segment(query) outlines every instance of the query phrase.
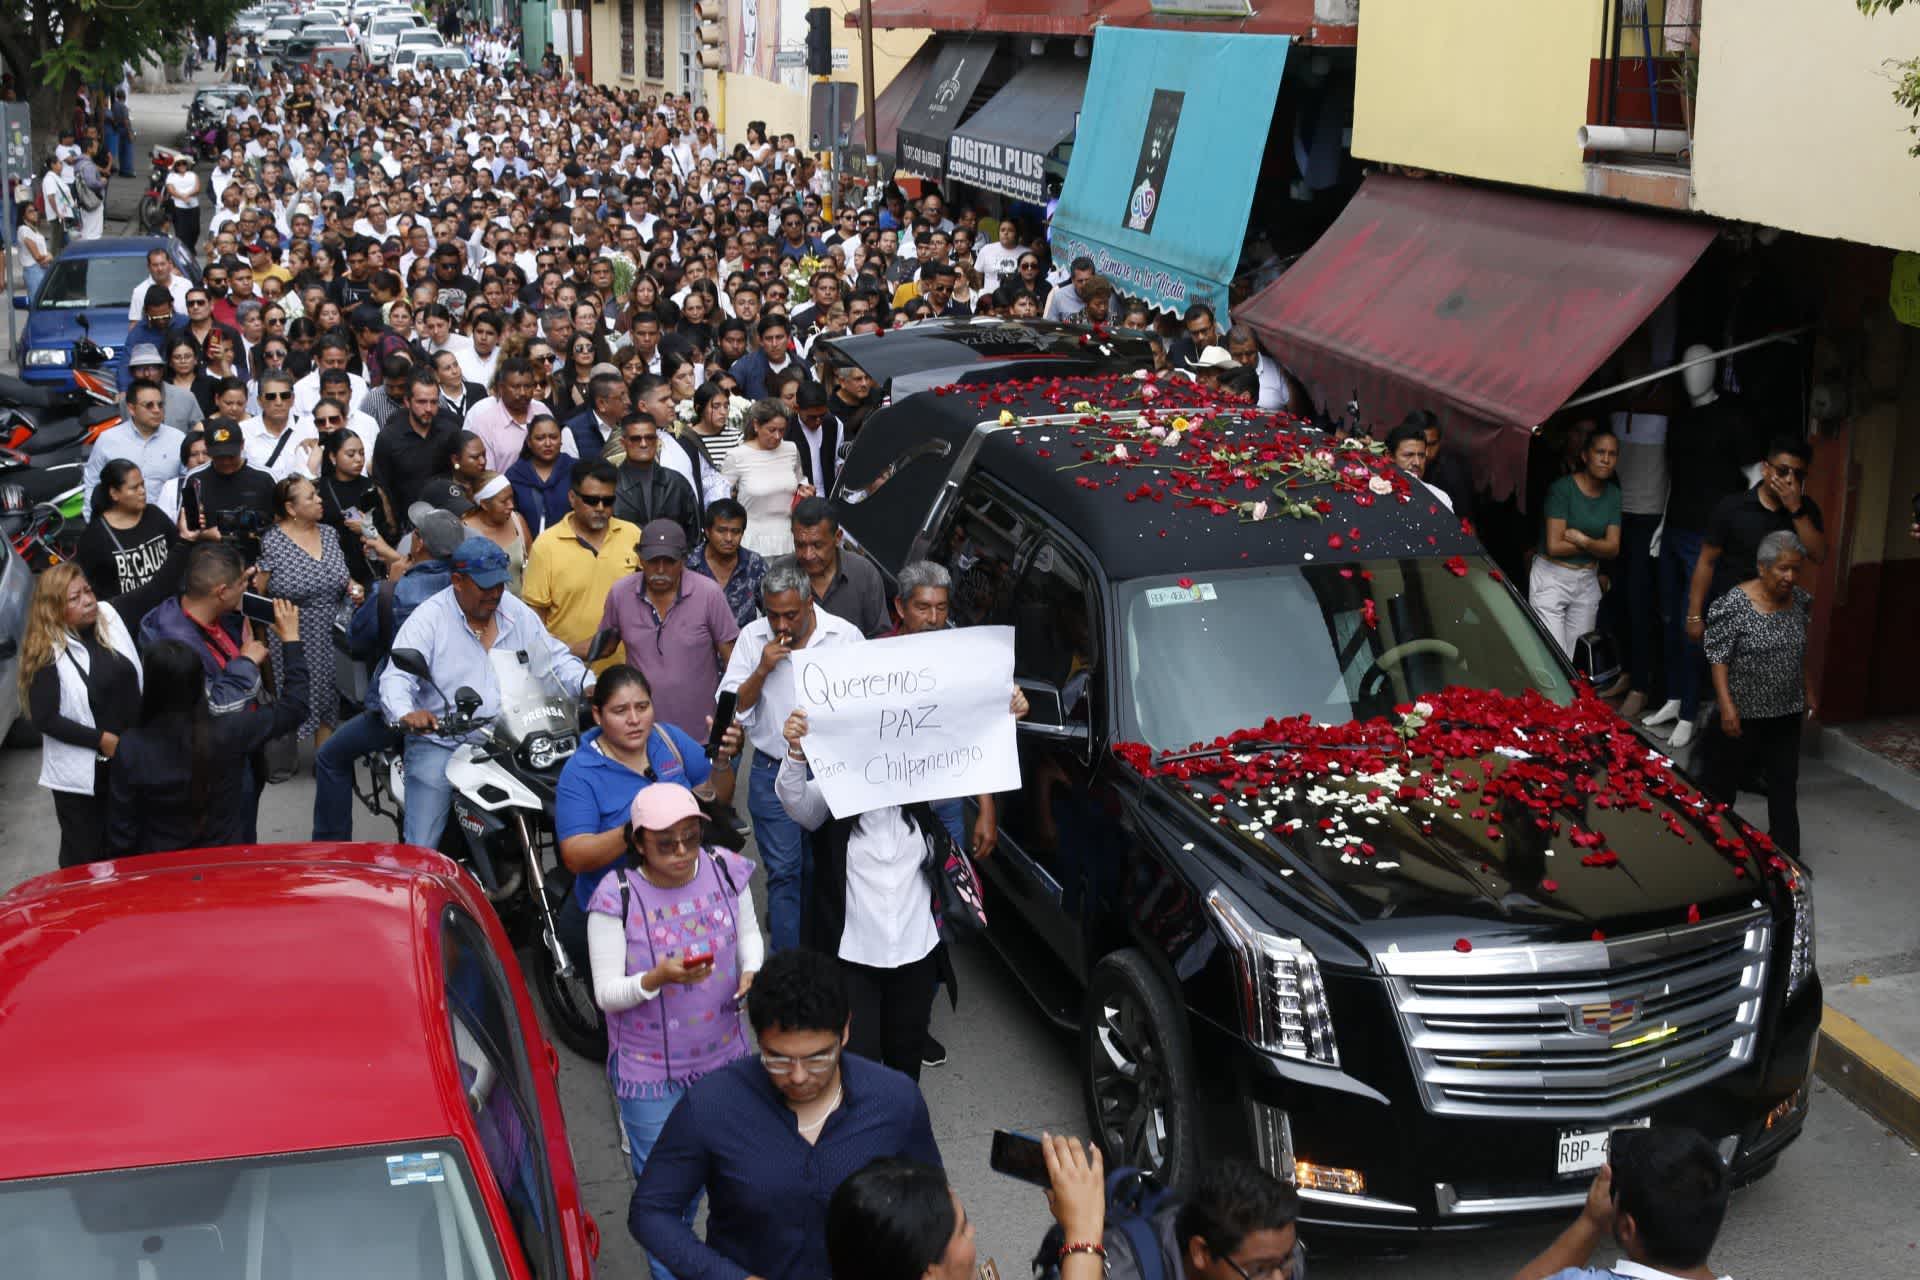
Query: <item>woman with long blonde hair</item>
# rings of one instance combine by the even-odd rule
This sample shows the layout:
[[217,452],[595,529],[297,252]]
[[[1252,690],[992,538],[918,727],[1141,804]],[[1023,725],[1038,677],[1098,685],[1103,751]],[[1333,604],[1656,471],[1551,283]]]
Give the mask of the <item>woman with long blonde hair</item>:
[[52,565],[38,579],[22,644],[19,677],[21,700],[33,725],[43,736],[43,759],[39,782],[51,791],[61,834],[58,865],[69,867],[108,856],[106,837],[110,768],[122,733],[136,722],[140,709],[142,669],[132,636],[111,605],[98,602],[84,573],[72,561]]

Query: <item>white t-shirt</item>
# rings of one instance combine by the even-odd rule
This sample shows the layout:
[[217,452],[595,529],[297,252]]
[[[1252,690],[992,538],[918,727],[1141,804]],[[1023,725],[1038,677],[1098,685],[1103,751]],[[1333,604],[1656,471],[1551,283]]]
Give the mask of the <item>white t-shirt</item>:
[[1019,259],[1027,250],[1017,245],[1010,249],[1002,246],[996,241],[976,251],[975,264],[982,276],[982,288],[989,293],[997,290],[1002,282],[1011,275],[1016,274]]
[[49,257],[47,240],[44,234],[34,226],[22,223],[18,231],[17,240],[23,251],[23,261],[28,265],[42,265],[41,260]]
[[200,182],[196,175],[190,172],[183,174],[174,171],[166,177],[165,185],[174,207],[184,209],[192,209],[198,206]]

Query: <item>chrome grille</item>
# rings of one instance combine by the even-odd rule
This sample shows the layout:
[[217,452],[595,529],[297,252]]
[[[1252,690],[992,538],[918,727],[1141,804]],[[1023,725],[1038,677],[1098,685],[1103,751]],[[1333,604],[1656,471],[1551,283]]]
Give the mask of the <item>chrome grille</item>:
[[1643,1112],[1661,1099],[1736,1069],[1754,1053],[1772,932],[1770,916],[1758,909],[1742,916],[1603,942],[1436,952],[1389,952],[1379,956],[1427,1106],[1433,1113],[1542,1119],[1614,1119]]

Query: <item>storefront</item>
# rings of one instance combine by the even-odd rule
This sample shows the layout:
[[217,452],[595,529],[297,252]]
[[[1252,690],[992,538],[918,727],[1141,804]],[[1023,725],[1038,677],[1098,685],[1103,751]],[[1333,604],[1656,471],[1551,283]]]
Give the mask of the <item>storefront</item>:
[[1086,89],[1087,71],[1083,62],[1033,62],[1019,69],[1010,81],[953,136],[948,146],[947,173],[951,181],[1034,205],[1045,203],[1049,179],[1062,180],[1067,169],[1062,152],[1074,137]]
[[1053,255],[1061,262],[1085,255],[1125,295],[1143,299],[1157,309],[1179,312],[1196,302],[1208,302],[1224,322],[1267,146],[1291,39],[1285,36],[1102,28],[1096,34],[1072,162],[1052,228]]
[[[898,171],[939,184],[947,180],[947,155],[950,138],[976,105],[976,95],[997,60],[999,41],[991,37],[972,39],[946,39],[941,42],[933,65],[897,130],[896,162]],[[1004,62],[1000,63],[1000,78],[1005,78]]]

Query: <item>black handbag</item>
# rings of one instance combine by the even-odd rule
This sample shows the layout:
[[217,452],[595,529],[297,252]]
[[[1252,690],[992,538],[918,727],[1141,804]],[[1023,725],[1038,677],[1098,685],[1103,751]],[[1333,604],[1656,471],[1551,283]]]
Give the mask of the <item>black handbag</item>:
[[951,938],[975,935],[985,930],[988,924],[980,879],[972,859],[953,838],[928,804],[920,803],[905,807],[919,828],[927,849],[923,869],[931,885],[933,911],[943,937]]

